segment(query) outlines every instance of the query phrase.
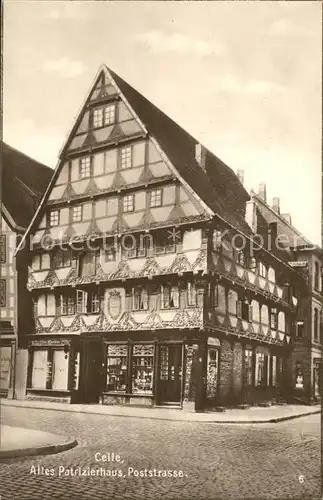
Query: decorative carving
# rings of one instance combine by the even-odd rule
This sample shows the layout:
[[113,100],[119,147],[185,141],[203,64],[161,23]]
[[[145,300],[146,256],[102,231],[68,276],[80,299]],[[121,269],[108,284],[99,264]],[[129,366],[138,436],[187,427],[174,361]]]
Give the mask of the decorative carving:
[[206,268],[207,256],[207,252],[205,249],[201,249],[203,250],[200,250],[199,254],[194,263],[192,266],[193,273],[199,270],[205,270]]
[[107,308],[109,314],[113,319],[117,319],[120,316],[122,308],[121,299],[121,293],[116,290],[111,290],[110,292],[109,290],[109,295],[108,299]]
[[159,266],[157,262],[154,258],[148,258],[145,263],[143,268],[140,272],[140,275],[143,276],[151,276],[159,274],[162,274],[161,268]]
[[119,264],[116,272],[111,275],[109,275],[115,279],[121,278],[128,278],[133,277],[134,273],[131,271],[129,266],[126,260],[122,260]]

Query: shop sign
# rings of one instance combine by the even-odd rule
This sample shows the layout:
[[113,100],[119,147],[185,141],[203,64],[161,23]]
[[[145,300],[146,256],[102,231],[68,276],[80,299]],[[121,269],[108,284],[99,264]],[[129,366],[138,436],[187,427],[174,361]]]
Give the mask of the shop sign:
[[303,268],[307,267],[308,263],[307,261],[292,261],[288,262],[289,265],[294,268]]
[[70,340],[56,339],[38,339],[36,340],[32,340],[31,342],[31,346],[60,346],[71,345],[71,341]]

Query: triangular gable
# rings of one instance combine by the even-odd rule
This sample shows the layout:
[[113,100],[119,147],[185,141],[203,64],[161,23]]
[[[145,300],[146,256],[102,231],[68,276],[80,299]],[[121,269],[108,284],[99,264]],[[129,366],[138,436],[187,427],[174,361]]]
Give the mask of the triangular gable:
[[[140,117],[140,111],[136,105],[136,111],[129,101],[127,97],[120,87],[119,82],[124,81],[104,65],[98,72],[78,114],[78,117],[68,135],[64,145],[60,152],[60,158],[54,172],[50,182],[39,206],[27,230],[18,247],[17,252],[21,249],[24,243],[26,237],[34,226],[41,214],[55,183],[65,161],[64,154],[74,135],[77,130],[87,108],[87,106],[91,99],[98,99],[102,94],[104,85],[107,88],[112,86],[115,90],[118,96],[130,113],[144,135],[148,135],[153,144],[160,155],[162,160],[168,167],[173,175],[178,178],[183,185],[203,208],[203,211],[211,218],[214,214],[213,210],[198,196],[192,187],[179,173],[163,149],[160,143],[156,139],[153,134],[149,134],[149,131]],[[93,138],[88,135],[86,139],[90,143],[89,146],[93,146]],[[154,106],[150,103],[153,108]]]

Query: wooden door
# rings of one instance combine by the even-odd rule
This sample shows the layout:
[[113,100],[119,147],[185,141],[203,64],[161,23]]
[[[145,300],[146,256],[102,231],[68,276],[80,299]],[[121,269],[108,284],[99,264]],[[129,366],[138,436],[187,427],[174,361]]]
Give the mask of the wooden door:
[[182,365],[182,344],[166,344],[160,345],[159,354],[159,361],[158,398],[160,404],[170,404],[172,403],[179,404],[181,400]]

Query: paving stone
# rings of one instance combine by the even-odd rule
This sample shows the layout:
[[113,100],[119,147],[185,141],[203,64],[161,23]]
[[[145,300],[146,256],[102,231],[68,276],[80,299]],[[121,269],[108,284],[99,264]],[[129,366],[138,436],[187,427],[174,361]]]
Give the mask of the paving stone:
[[[11,460],[1,465],[0,500],[81,499],[161,500],[191,500],[280,499],[314,499],[320,497],[320,415],[313,415],[278,424],[230,425],[137,419],[101,415],[85,414],[2,406],[2,423],[74,437],[79,441],[78,447],[55,455]],[[31,465],[57,470],[59,466],[77,468],[98,467],[114,468],[113,464],[103,464],[96,462],[94,456],[96,452],[119,454],[124,461],[121,469],[127,471],[128,466],[137,469],[157,469],[184,470],[185,478],[135,477],[107,477],[47,476],[30,474]],[[299,476],[304,476],[304,481],[300,483]]]

